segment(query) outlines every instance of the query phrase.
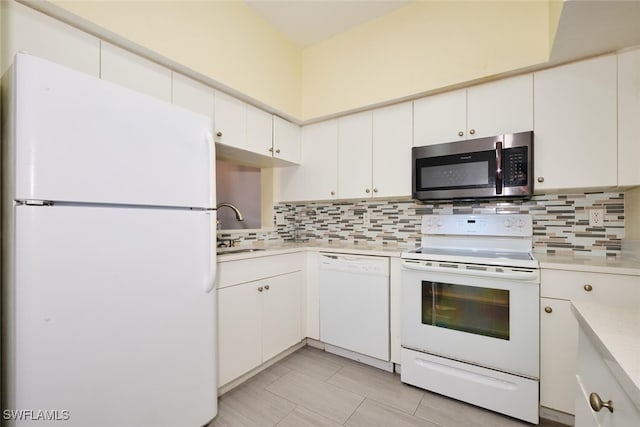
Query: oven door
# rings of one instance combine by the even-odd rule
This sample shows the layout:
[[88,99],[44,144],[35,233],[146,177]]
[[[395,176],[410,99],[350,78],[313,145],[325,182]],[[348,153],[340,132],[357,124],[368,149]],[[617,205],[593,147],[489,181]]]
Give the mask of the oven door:
[[462,264],[403,260],[402,283],[402,330],[401,343],[404,347],[527,377],[539,379],[539,272],[535,269],[500,267],[466,267]]

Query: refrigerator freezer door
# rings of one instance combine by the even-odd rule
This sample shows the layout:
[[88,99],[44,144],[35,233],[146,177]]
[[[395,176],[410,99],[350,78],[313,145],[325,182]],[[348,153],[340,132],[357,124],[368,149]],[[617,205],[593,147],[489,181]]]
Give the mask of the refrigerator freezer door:
[[217,413],[215,345],[215,292],[204,292],[210,275],[212,222],[209,213],[201,211],[59,206],[49,207],[17,206],[16,211],[16,239],[13,340],[11,360],[13,374],[10,401],[19,409],[37,409],[68,410],[70,418],[64,426],[154,426],[201,427]]
[[212,131],[212,119],[113,84],[26,54],[16,56],[16,100],[15,145],[16,177],[14,199],[162,206],[214,207],[215,199],[211,183],[215,173],[211,168],[215,156],[213,144],[206,134]]

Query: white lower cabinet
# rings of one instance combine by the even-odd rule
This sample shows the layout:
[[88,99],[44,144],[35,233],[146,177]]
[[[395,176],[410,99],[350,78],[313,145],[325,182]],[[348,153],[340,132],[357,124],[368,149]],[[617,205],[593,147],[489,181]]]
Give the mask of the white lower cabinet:
[[541,268],[540,335],[540,405],[563,413],[574,414],[576,363],[578,356],[578,323],[571,311],[571,301],[589,301],[617,306],[636,307],[640,304],[640,288],[638,284],[639,276],[556,270]]
[[261,364],[262,360],[262,296],[257,290],[259,284],[255,282],[223,288],[218,290],[218,362],[219,366],[218,381],[218,386],[223,385]]
[[217,298],[218,318],[218,387],[227,384],[301,341],[303,337],[302,328],[303,288],[305,282],[304,273],[306,262],[306,253],[295,253],[219,263]]
[[540,331],[541,338],[540,349],[541,380],[540,385],[540,405],[549,408],[569,414],[573,413],[577,346],[577,323],[571,311],[571,301],[547,298],[541,298]]
[[[615,378],[610,370],[604,357],[596,348],[581,328],[579,334],[579,354],[577,367],[576,384],[574,396],[576,408],[575,419],[575,425],[581,427],[623,427],[640,425],[640,413],[630,398]],[[611,405],[611,411],[605,407],[598,408],[597,399]],[[592,404],[591,399],[597,401]]]

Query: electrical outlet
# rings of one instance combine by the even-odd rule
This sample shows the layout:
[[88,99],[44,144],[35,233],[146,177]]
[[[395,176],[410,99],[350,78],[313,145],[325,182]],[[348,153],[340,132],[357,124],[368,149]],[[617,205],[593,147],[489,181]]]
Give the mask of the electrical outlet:
[[603,227],[604,225],[604,209],[592,209],[590,210],[589,211],[589,226],[596,227]]
[[284,225],[285,221],[284,214],[282,213],[277,213],[275,216],[276,225]]
[[368,212],[364,212],[362,216],[363,224],[365,226],[369,226],[370,224],[370,215]]

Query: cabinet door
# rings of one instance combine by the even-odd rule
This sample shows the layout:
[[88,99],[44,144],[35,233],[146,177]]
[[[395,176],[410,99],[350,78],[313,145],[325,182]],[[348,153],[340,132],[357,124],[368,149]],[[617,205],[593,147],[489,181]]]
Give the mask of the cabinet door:
[[637,164],[640,157],[640,49],[618,54],[618,186],[640,185],[640,169]]
[[466,109],[467,105],[466,98],[466,89],[462,89],[428,97],[418,100],[414,102],[414,129],[413,146],[421,146],[449,142],[468,138],[466,131]]
[[262,360],[266,361],[302,340],[301,329],[301,304],[300,291],[303,280],[303,272],[294,272],[264,280],[263,305],[263,325]]
[[118,47],[103,41],[101,44],[101,78],[107,80],[111,81],[134,90],[162,100],[167,102],[171,102],[172,90],[172,79],[170,70],[157,64]]
[[287,167],[274,168],[275,188],[277,188],[277,192],[275,199],[280,202],[300,201],[305,200],[308,198],[306,190],[305,179],[306,171],[303,166],[291,166]]
[[263,286],[262,282],[250,282],[245,284],[227,287],[217,290],[218,324],[218,386],[223,385],[238,377],[261,364],[262,360],[261,344],[262,340],[262,292],[257,291],[259,287]]
[[413,120],[411,103],[404,103],[384,108],[373,110],[373,147],[372,160],[373,186],[372,190],[375,197],[411,196],[411,156]]
[[341,199],[372,197],[372,111],[360,113],[338,118],[338,194]]
[[215,91],[214,119],[215,135],[215,141],[225,145],[243,149],[247,148],[247,136],[246,132],[247,122],[247,104],[237,99],[220,92]]
[[467,92],[467,116],[468,138],[479,138],[524,131],[531,131],[533,127],[533,74],[527,74],[469,88]]
[[250,105],[247,105],[247,121],[246,125],[247,143],[247,150],[266,156],[272,156],[273,144],[272,131],[272,115],[264,111]]
[[0,6],[4,28],[2,28],[2,45],[0,62],[1,66],[0,75],[2,75],[11,64],[16,53],[23,51],[99,78],[100,68],[100,40],[90,35],[19,3],[14,1],[0,1]]
[[536,190],[615,186],[617,182],[617,111],[616,56],[609,55],[534,73],[534,118],[534,143]]
[[319,200],[336,199],[338,195],[338,144],[337,121],[336,119],[309,125],[303,128],[303,163],[305,186],[305,200]]
[[214,105],[214,92],[212,88],[178,73],[172,73],[172,100],[174,104],[179,105],[192,111],[205,115],[209,117],[213,117]]
[[276,116],[273,116],[273,140],[274,156],[282,160],[296,164],[299,164],[301,160],[301,130],[299,126],[293,123],[287,121]]
[[[541,298],[540,331],[540,405],[552,409],[570,414],[574,414],[575,380],[578,339],[578,325],[571,311],[571,301],[546,298]],[[547,313],[550,308],[551,312]]]

